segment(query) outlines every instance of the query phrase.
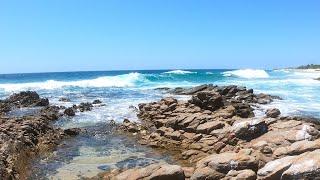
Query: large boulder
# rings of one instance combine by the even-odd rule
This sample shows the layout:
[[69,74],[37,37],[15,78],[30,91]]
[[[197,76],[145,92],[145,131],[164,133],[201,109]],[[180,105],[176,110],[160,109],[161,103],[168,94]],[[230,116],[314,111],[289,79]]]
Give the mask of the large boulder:
[[214,111],[220,108],[224,105],[222,96],[218,93],[211,91],[201,91],[203,92],[198,92],[196,95],[192,96],[192,98],[189,102],[193,104],[194,104],[202,109],[211,110],[209,111]]
[[268,109],[266,112],[266,117],[273,118],[277,118],[281,113],[279,109],[275,108],[270,108],[272,109]]

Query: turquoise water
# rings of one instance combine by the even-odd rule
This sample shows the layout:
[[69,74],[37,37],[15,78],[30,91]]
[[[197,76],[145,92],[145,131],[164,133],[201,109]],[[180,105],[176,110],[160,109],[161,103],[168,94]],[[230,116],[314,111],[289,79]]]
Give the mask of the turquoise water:
[[[155,101],[170,95],[155,89],[162,87],[189,87],[207,83],[226,85],[234,84],[252,88],[256,91],[280,96],[284,100],[277,100],[270,104],[256,107],[255,113],[258,117],[263,115],[265,109],[271,107],[278,107],[284,115],[296,115],[320,117],[320,82],[314,79],[320,77],[320,71],[274,70],[260,70],[245,69],[241,70],[185,70],[131,71],[82,72],[23,74],[0,75],[0,98],[4,98],[15,92],[26,90],[36,90],[40,95],[49,98],[51,104],[69,106],[83,102],[91,102],[96,99],[102,100],[105,106],[95,107],[89,112],[78,113],[72,118],[60,119],[55,125],[62,128],[83,127],[87,129],[89,133],[65,141],[51,155],[35,159],[33,166],[33,176],[29,179],[79,179],[80,176],[91,177],[104,170],[117,167],[117,168],[143,166],[153,162],[162,161],[172,161],[171,156],[164,154],[159,154],[148,148],[140,146],[130,139],[126,137],[112,134],[108,125],[111,119],[120,122],[125,118],[132,120],[138,120],[134,108],[129,108],[144,102]],[[72,102],[59,102],[60,97],[68,97]],[[33,111],[28,109],[11,113],[18,114]],[[188,99],[188,96],[176,96],[181,99]]]

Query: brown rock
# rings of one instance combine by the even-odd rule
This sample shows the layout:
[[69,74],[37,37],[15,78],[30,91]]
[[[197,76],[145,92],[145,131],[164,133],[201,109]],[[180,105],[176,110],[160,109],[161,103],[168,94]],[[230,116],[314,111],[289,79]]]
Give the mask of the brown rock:
[[135,180],[139,179],[154,180],[184,180],[185,176],[183,170],[180,166],[164,164],[154,164],[143,168],[137,169],[130,169],[121,173],[115,177],[115,179],[120,180]]
[[207,157],[203,159],[198,162],[196,167],[199,168],[205,167],[209,167],[222,173],[227,173],[231,170],[240,170],[249,169],[256,170],[258,169],[258,165],[259,163],[255,156],[251,155],[251,150],[243,150],[238,153],[231,152],[227,152],[219,154],[214,154]]
[[91,111],[93,106],[91,103],[87,102],[88,103],[80,103],[78,106],[78,110],[79,108],[80,112],[89,111]]
[[229,171],[225,178],[222,180],[256,180],[257,178],[257,176],[255,172],[249,169],[248,171],[248,169],[246,170],[237,171],[233,170]]
[[9,98],[5,100],[5,102],[13,104],[18,107],[26,107],[43,106],[48,106],[49,104],[49,100],[47,99],[43,99],[34,91],[21,91],[23,92],[12,94]]
[[247,120],[239,122],[235,122],[232,127],[233,132],[235,133],[236,137],[243,139],[250,140],[260,136],[268,131],[268,125],[264,122],[266,121],[253,119],[254,120]]
[[191,167],[182,167],[183,170],[185,175],[185,178],[190,178],[193,174],[195,170],[195,168]]
[[276,108],[271,108],[273,109],[268,109],[266,112],[266,116],[270,118],[276,118],[281,114],[280,110]]
[[291,155],[297,155],[301,154],[305,152],[312,151],[318,149],[320,149],[320,139],[318,139],[314,141],[309,141],[305,140],[296,142],[290,145],[291,146],[284,147],[280,147],[275,150],[274,153],[276,156]]
[[155,171],[147,178],[145,179],[156,180],[184,180],[185,178],[184,172],[183,170],[180,166],[174,165],[161,165],[161,167]]
[[219,180],[224,177],[224,174],[220,173],[213,169],[208,167],[200,167],[202,168],[197,168],[191,177],[190,180]]
[[64,133],[70,136],[74,136],[79,135],[82,130],[79,128],[72,128],[70,129],[66,129],[65,128]]
[[282,175],[282,179],[287,179],[285,180],[294,179],[319,179],[320,177],[319,170],[320,172],[320,150],[316,150],[314,151],[305,153],[299,156],[298,157],[291,165],[288,170],[285,171]]
[[68,108],[64,110],[64,114],[68,116],[75,116],[75,112],[73,108],[71,107]]
[[281,179],[282,175],[282,173],[288,169],[294,161],[297,158],[294,156],[288,156],[283,158],[269,162],[261,169],[258,172],[258,179],[264,180],[275,179]]
[[210,132],[216,129],[220,129],[224,127],[224,123],[220,121],[214,121],[210,122],[207,122],[203,124],[201,124],[197,127],[196,131],[199,133],[210,134]]
[[196,95],[192,96],[192,98],[189,102],[198,106],[202,109],[204,109],[212,111],[216,110],[223,106],[223,101],[222,96],[218,93],[210,91],[201,91],[203,92],[198,92]]

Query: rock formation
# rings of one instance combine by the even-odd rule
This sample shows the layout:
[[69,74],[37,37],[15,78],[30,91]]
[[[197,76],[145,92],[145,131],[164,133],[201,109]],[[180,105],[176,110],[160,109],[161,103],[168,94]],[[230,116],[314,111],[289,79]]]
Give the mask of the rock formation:
[[189,101],[182,101],[169,97],[156,102],[145,104],[140,104],[138,116],[142,122],[131,122],[127,120],[120,126],[119,131],[134,135],[141,144],[170,151],[179,151],[178,158],[183,162],[188,161],[188,167],[172,165],[164,165],[173,168],[164,168],[161,176],[153,178],[152,173],[157,171],[152,168],[158,168],[163,165],[156,164],[143,168],[124,170],[115,170],[105,174],[106,179],[154,179],[165,177],[172,180],[170,174],[181,174],[177,178],[182,178],[184,173],[184,179],[200,180],[205,179],[304,179],[319,178],[318,156],[320,148],[320,138],[319,125],[315,122],[307,119],[294,117],[281,117],[278,109],[268,109],[265,117],[254,117],[253,106],[257,104],[264,104],[272,102],[274,98],[279,99],[278,97],[264,94],[254,94],[252,89],[247,90],[245,87],[229,86],[221,87],[209,85],[204,85],[191,89],[184,89],[166,90],[178,94],[187,94],[192,96]]

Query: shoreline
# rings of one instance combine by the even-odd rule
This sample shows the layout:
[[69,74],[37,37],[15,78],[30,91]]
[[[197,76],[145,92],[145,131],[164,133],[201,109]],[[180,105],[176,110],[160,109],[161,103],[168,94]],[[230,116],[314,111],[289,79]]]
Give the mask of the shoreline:
[[[267,172],[263,170],[271,164],[291,156],[302,159],[301,154],[312,154],[317,155],[320,148],[320,127],[318,122],[311,118],[287,117],[282,117],[280,111],[274,108],[268,109],[264,117],[255,117],[253,107],[257,104],[269,104],[275,99],[281,99],[280,97],[263,94],[255,94],[254,90],[236,86],[224,86],[202,85],[191,88],[161,89],[174,96],[179,95],[187,95],[191,97],[189,101],[179,100],[169,97],[156,102],[140,104],[138,114],[140,122],[131,122],[127,120],[120,124],[114,124],[115,130],[114,132],[128,137],[134,143],[151,148],[155,152],[170,156],[172,160],[177,162],[172,165],[165,163],[157,163],[138,168],[111,169],[90,179],[125,179],[129,178],[126,174],[133,174],[137,177],[141,176],[141,172],[161,170],[157,175],[150,173],[148,177],[155,176],[159,178],[168,177],[174,177],[182,179],[197,179],[201,178],[228,179],[243,177],[247,179],[263,179],[286,174],[275,169]],[[28,133],[28,137],[35,142],[31,145],[27,145],[27,141],[22,141],[14,136],[10,136],[15,143],[24,142],[20,148],[31,146],[25,151],[2,151],[1,155],[12,156],[11,161],[1,168],[3,178],[9,177],[16,179],[27,176],[30,167],[30,158],[36,158],[47,152],[53,152],[65,138],[73,138],[86,131],[86,127],[82,129],[76,128],[63,130],[52,126],[53,122],[63,116],[73,117],[76,111],[91,111],[94,106],[90,103],[82,103],[69,108],[50,106],[48,99],[42,99],[34,92],[23,92],[12,95],[5,100],[0,101],[1,121],[2,132],[13,131],[9,128],[18,129],[26,123],[21,124],[16,117],[5,117],[6,113],[13,109],[18,109],[22,107],[41,107],[41,110],[33,115],[22,116],[18,118],[30,123],[26,130],[18,131],[23,134]],[[214,166],[200,165],[204,161],[215,164]],[[310,177],[304,172],[300,172],[299,177]],[[234,162],[241,164],[241,168],[232,166]],[[222,160],[217,162],[212,160],[217,158]],[[250,159],[250,161],[240,160],[241,158]],[[95,103],[103,105],[98,99]],[[290,161],[289,170],[294,162]],[[61,98],[61,102],[69,100]],[[41,126],[34,126],[40,122]],[[296,177],[291,175],[285,175],[289,177]],[[168,171],[175,168],[174,172]],[[18,167],[16,162],[20,162]]]

